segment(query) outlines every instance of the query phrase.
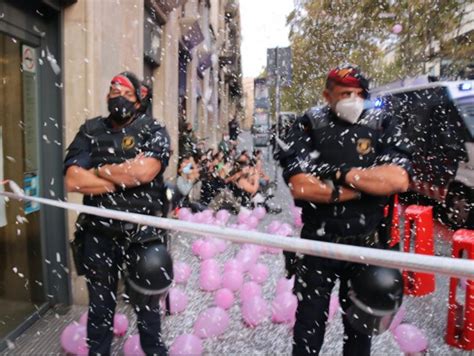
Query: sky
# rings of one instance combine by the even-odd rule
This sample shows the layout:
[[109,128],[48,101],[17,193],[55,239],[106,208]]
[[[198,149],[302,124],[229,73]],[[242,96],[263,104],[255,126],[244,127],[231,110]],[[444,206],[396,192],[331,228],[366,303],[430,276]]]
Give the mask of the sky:
[[240,0],[241,25],[242,35],[242,48],[241,46],[243,73],[244,77],[255,77],[261,73],[262,69],[266,64],[266,49],[276,47],[284,47],[289,45],[288,37],[289,29],[286,25],[286,17],[294,8],[294,0]]

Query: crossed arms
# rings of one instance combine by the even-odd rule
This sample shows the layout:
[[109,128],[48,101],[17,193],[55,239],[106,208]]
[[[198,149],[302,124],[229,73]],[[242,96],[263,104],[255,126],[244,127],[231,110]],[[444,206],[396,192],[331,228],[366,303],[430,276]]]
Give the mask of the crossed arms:
[[68,168],[65,175],[66,188],[68,192],[78,192],[83,194],[96,195],[113,192],[117,189],[117,185],[123,188],[134,187],[151,182],[161,170],[161,163],[158,159],[151,157],[145,157],[142,153],[134,158],[119,164],[107,164],[95,169],[86,169],[74,164]]
[[[370,195],[385,196],[407,191],[409,184],[409,176],[406,170],[400,166],[393,164],[386,164],[369,168],[352,168],[347,174],[345,178],[345,185],[340,187],[339,201],[342,202],[360,198],[360,193],[365,193]],[[333,190],[333,188],[315,176],[305,173],[299,173],[289,178],[289,185],[291,193],[295,199],[310,201],[317,203],[330,203]]]

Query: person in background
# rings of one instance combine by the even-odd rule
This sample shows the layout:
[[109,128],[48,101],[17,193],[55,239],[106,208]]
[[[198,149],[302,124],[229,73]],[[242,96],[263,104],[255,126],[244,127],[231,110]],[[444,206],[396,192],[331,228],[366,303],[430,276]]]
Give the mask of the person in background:
[[255,168],[257,173],[259,177],[259,184],[262,189],[263,189],[270,183],[270,179],[268,175],[265,173],[263,165],[263,154],[261,150],[255,150],[253,153],[254,159],[256,163],[255,164]]
[[230,138],[231,141],[236,142],[237,142],[239,134],[240,134],[240,129],[238,121],[236,117],[233,118],[233,119],[229,121],[228,125],[228,129]]
[[259,189],[259,183],[258,174],[255,168],[255,163],[250,161],[238,161],[236,165],[236,172],[229,180],[230,183],[232,183],[232,190],[236,198],[240,199],[242,206],[251,207],[255,204],[253,200],[257,193]]
[[231,211],[232,213],[237,214],[240,210],[241,204],[241,200],[236,197],[233,192],[231,188],[231,184],[229,179],[229,175],[232,168],[232,164],[229,160],[228,162],[222,161],[216,165],[216,174],[213,178],[213,196],[209,204],[209,208],[215,211],[222,209],[226,209]]
[[179,140],[179,154],[182,156],[189,154],[196,155],[198,152],[197,147],[198,141],[196,136],[193,130],[192,124],[189,122],[185,122],[184,126],[184,130],[180,133]]
[[201,183],[199,169],[192,155],[188,154],[182,158],[179,164],[176,185],[178,192],[178,207],[190,207],[194,212],[206,209],[199,203],[200,197]]
[[224,153],[225,154],[229,154],[231,147],[231,145],[229,141],[230,139],[229,135],[227,133],[223,133],[222,136],[222,138],[218,146],[218,149],[219,151]]

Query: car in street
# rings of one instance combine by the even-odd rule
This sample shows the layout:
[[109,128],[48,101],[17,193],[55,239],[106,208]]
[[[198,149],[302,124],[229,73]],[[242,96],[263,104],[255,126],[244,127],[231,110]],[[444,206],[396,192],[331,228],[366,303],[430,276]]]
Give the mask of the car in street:
[[415,175],[410,188],[412,195],[424,197],[441,204],[443,212],[442,216],[451,227],[474,229],[474,81],[433,81],[426,77],[402,81],[371,90],[372,103],[376,107],[388,106],[401,121],[406,138],[412,147],[413,156],[412,160]]

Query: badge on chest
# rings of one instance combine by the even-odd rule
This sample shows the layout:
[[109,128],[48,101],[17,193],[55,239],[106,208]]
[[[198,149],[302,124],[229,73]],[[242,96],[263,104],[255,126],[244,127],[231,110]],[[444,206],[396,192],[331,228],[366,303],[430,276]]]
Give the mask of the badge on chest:
[[132,149],[135,145],[135,140],[134,136],[125,136],[122,140],[122,149],[124,150],[128,150]]
[[371,152],[372,148],[372,140],[368,138],[360,138],[357,140],[357,144],[356,146],[357,152],[361,155],[365,155]]

